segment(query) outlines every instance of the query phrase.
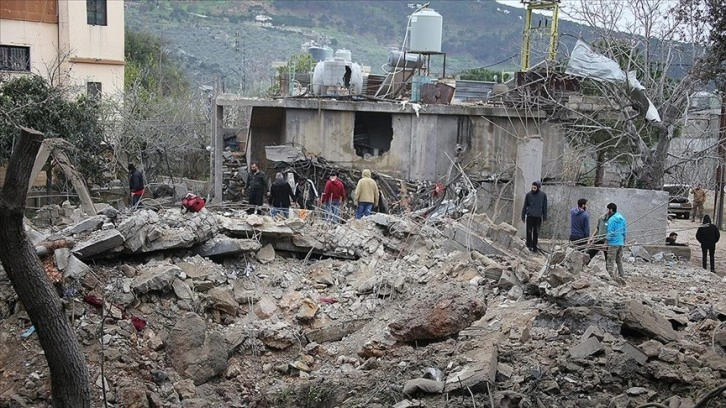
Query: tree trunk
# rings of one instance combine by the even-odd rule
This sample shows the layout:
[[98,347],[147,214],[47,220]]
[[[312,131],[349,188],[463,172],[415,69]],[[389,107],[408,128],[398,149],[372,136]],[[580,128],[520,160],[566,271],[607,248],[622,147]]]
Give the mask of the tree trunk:
[[24,305],[37,333],[50,370],[53,407],[91,407],[91,398],[89,384],[89,376],[83,355],[75,334],[64,312],[60,298],[51,284],[39,259],[24,230],[23,221],[25,203],[34,161],[43,139],[43,135],[36,131],[24,128],[9,162],[5,183],[0,198],[0,260],[20,300]]
[[596,166],[596,170],[595,175],[594,186],[598,187],[602,186],[604,177],[604,173],[605,167],[604,169],[605,157],[605,149],[601,149],[597,151]]

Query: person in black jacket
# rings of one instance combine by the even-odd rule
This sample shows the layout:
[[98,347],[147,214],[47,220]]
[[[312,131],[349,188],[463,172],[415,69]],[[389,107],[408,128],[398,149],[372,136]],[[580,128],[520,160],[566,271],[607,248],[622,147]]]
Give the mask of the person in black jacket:
[[701,245],[702,253],[702,265],[704,269],[707,269],[707,253],[710,261],[710,268],[711,272],[715,272],[714,257],[715,246],[720,238],[720,233],[718,229],[715,225],[711,224],[711,218],[706,214],[703,218],[703,224],[697,229],[696,238]]
[[[259,165],[253,162],[250,166],[250,170],[247,176],[246,185],[246,189],[249,199],[249,204],[252,206],[263,206],[263,197],[266,193],[269,197],[266,174],[259,169]],[[257,212],[257,208],[253,208],[247,213]]]
[[134,164],[129,163],[128,167],[129,175],[129,180],[131,200],[131,206],[136,208],[144,192],[144,184],[143,177],[140,171],[136,169]]
[[522,222],[526,222],[526,244],[530,251],[535,252],[541,251],[538,247],[538,236],[542,221],[547,221],[547,197],[545,193],[541,191],[541,183],[537,181],[532,183],[531,191],[525,195],[524,204],[522,209],[521,218]]
[[270,189],[269,201],[272,208],[270,215],[274,217],[278,214],[282,213],[287,219],[289,216],[289,210],[291,203],[295,198],[291,187],[289,183],[285,181],[282,173],[277,173],[274,181]]

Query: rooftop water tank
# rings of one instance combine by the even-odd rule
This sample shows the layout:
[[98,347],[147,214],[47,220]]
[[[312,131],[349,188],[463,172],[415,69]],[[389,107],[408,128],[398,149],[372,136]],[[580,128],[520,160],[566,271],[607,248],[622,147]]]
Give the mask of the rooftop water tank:
[[317,61],[323,61],[327,59],[333,59],[333,51],[331,47],[325,46],[322,47],[318,46],[312,46],[308,48],[308,51],[313,58]]
[[412,52],[420,52],[424,53],[429,52],[441,52],[442,36],[442,29],[443,21],[442,16],[432,9],[427,8],[412,14],[410,18],[410,33],[409,50]]
[[341,58],[345,61],[351,61],[352,55],[350,50],[344,49],[337,49],[335,53],[335,57],[337,58]]
[[388,54],[388,58],[387,65],[392,68],[394,67],[410,69],[415,68],[419,68],[423,67],[425,61],[421,54],[411,53],[406,53],[404,62],[404,53],[400,51],[395,50],[391,50]]

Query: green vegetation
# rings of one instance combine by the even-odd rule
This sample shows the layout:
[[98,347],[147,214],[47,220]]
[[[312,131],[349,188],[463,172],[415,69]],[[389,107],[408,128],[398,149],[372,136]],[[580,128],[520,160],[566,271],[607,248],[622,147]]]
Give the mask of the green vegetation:
[[57,137],[69,141],[74,148],[69,154],[77,168],[82,171],[87,179],[98,180],[105,166],[101,154],[104,129],[100,119],[101,107],[99,101],[82,94],[71,100],[63,89],[51,86],[45,79],[36,75],[29,75],[10,79],[0,83],[0,164],[5,164],[10,156],[21,126],[31,128],[44,133],[46,137]]
[[476,68],[462,71],[459,75],[460,79],[465,80],[483,81],[487,81],[501,83],[508,81],[512,77],[510,73],[494,71],[489,70],[485,68]]

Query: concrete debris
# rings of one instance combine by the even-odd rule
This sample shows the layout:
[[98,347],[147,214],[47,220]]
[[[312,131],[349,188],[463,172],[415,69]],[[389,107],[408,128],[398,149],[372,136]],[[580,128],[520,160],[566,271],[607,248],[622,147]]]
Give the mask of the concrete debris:
[[[600,255],[588,263],[587,254],[558,244],[546,255],[530,254],[512,224],[492,222],[486,214],[462,214],[452,200],[432,211],[429,203],[406,215],[379,214],[333,225],[314,220],[283,221],[226,208],[218,211],[211,205],[199,213],[181,213],[178,208],[121,212],[97,205],[97,214],[86,217],[70,204],[46,208],[25,225],[47,269],[62,276],[56,287],[88,359],[97,400],[105,387],[110,406],[333,406],[408,407],[476,405],[506,407],[632,407],[652,401],[671,406],[694,406],[694,401],[672,395],[701,395],[719,385],[726,372],[726,332],[723,293],[726,281],[673,257],[645,256],[651,248],[630,248],[634,263],[626,265],[626,288],[613,285]],[[40,345],[21,336],[31,324],[6,275],[0,267],[0,375],[0,405],[39,406],[49,401],[48,372],[42,365],[26,363],[41,354]],[[104,345],[105,379],[100,376],[98,348]],[[416,218],[427,211],[434,218]]]

